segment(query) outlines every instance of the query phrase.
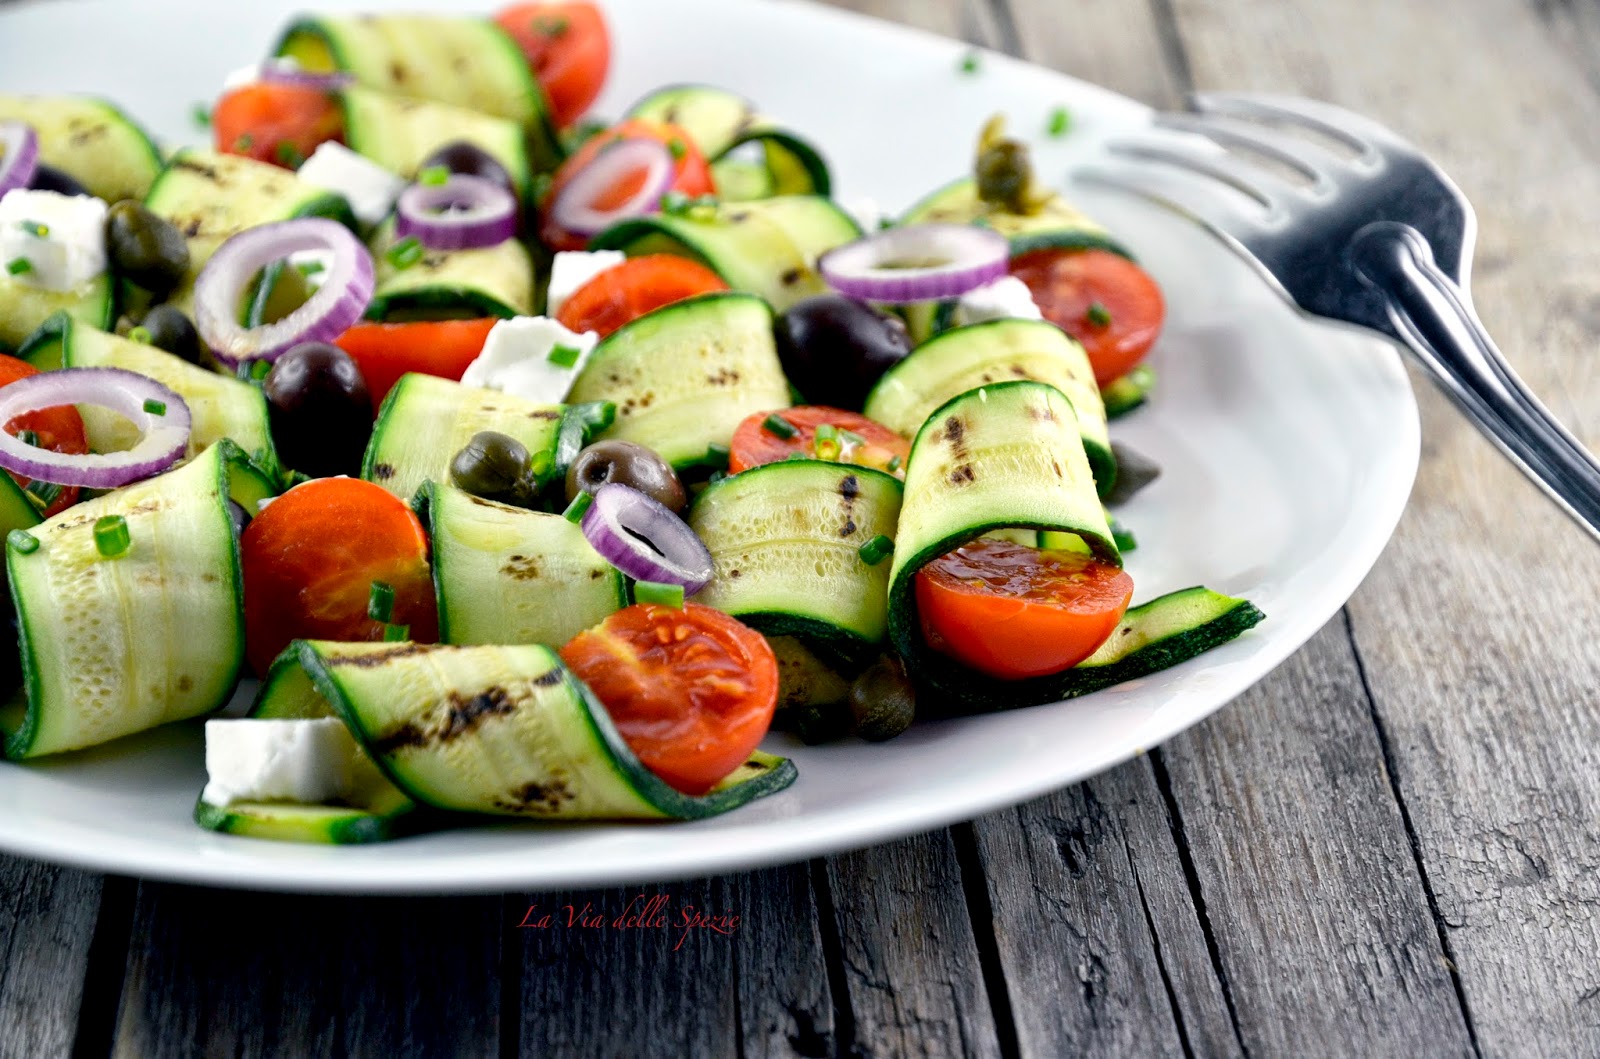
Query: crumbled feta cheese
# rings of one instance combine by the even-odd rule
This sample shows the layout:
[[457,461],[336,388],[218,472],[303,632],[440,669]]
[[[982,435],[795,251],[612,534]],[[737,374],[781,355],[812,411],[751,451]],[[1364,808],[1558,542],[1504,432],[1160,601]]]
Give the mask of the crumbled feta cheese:
[[[593,330],[577,335],[554,320],[542,317],[517,317],[497,322],[487,337],[482,352],[467,368],[462,377],[463,384],[501,391],[543,403],[561,403],[600,338]],[[577,358],[569,367],[551,358],[558,346],[577,351]]]
[[610,250],[595,251],[562,251],[554,255],[548,287],[546,313],[551,316],[558,313],[562,305],[579,288],[600,273],[624,262],[627,256],[622,251]]
[[287,258],[288,263],[302,272],[308,286],[314,290],[321,286],[333,264],[334,252],[330,250],[318,249],[309,249],[290,253]]
[[877,200],[863,195],[838,199],[837,205],[855,220],[865,234],[870,235],[879,230],[886,215]]
[[407,184],[403,178],[344,146],[330,141],[319,145],[297,171],[297,176],[309,184],[342,194],[349,202],[358,220],[364,225],[373,226],[384,219]]
[[1007,276],[963,294],[957,302],[956,317],[958,324],[969,324],[1004,318],[1043,319],[1042,314],[1026,284],[1015,276]]
[[263,73],[269,66],[283,71],[297,71],[301,69],[300,64],[291,57],[274,57],[259,63],[235,69],[225,77],[222,86],[225,93],[254,84],[262,80]]
[[338,718],[296,719],[253,719],[208,720],[205,727],[208,781],[201,798],[214,806],[244,801],[269,801],[315,804],[328,802],[350,793],[352,766],[360,752],[345,725]]
[[103,200],[90,196],[68,196],[53,191],[14,189],[0,199],[0,267],[17,282],[55,291],[70,291],[102,274],[106,268],[105,228],[108,206]]

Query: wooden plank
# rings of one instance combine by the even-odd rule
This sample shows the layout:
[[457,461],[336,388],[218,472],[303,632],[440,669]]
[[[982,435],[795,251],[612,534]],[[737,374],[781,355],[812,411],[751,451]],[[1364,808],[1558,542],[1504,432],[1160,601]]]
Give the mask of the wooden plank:
[[84,979],[102,895],[101,876],[9,857],[0,858],[0,888],[8,897],[0,906],[0,1055],[65,1056],[73,1053],[84,995]]
[[[1600,1020],[1593,1015],[1600,977],[1589,956],[1600,947],[1600,835],[1590,823],[1600,805],[1594,749],[1600,738],[1600,659],[1591,622],[1600,553],[1509,468],[1432,390],[1422,384],[1424,459],[1410,507],[1388,552],[1351,603],[1352,623],[1390,756],[1481,1049],[1486,1054],[1600,1054]],[[1480,228],[1475,287],[1479,311],[1521,373],[1593,445],[1600,440],[1600,369],[1593,354],[1600,336],[1600,247],[1590,235],[1600,217],[1600,101],[1593,87],[1593,56],[1580,62],[1562,11],[1583,6],[1492,0],[1457,5],[1361,0],[1330,6],[1309,0],[1239,0],[1227,6],[1180,0],[1176,9],[1198,83],[1309,93],[1367,111],[1416,141],[1450,172],[1479,209]]]
[[243,893],[148,883],[141,886],[113,1054],[149,1059],[167,1056],[287,1056],[347,1054],[392,1056],[493,1055],[499,1051],[500,944],[508,928],[500,898],[355,898]]
[[[581,1054],[650,1057],[760,1055],[824,1056],[834,1054],[834,1025],[816,911],[806,865],[676,884],[533,895],[519,904],[512,949],[521,971],[519,1053],[530,1056]],[[685,925],[705,918],[730,917],[715,927]]]
[[1155,6],[1123,0],[1081,0],[1066,11],[1061,5],[1043,0],[1008,0],[1008,16],[1016,28],[1022,57],[1157,106],[1176,106],[1187,87],[1181,64],[1176,69]]

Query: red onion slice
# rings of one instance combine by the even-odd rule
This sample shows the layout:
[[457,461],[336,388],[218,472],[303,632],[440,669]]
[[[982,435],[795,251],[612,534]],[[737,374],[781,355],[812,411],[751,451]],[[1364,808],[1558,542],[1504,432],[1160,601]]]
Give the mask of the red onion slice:
[[38,140],[35,130],[25,122],[0,120],[0,161],[0,198],[13,189],[28,187],[33,178],[38,162]]
[[144,375],[118,368],[93,367],[62,369],[29,376],[0,387],[0,424],[31,412],[68,405],[93,405],[111,410],[130,420],[140,431],[141,439],[132,449],[108,454],[65,454],[32,446],[0,430],[0,467],[26,477],[62,485],[112,489],[161,473],[182,458],[189,442],[192,421],[189,407],[177,393]]
[[580,524],[585,536],[593,548],[619,571],[636,580],[682,585],[686,596],[692,595],[708,583],[712,575],[712,557],[704,544],[685,522],[659,502],[637,490],[619,483],[608,483],[599,487]]
[[[561,228],[578,236],[591,236],[622,220],[657,212],[661,200],[670,188],[675,177],[675,162],[667,146],[655,140],[638,138],[619,140],[605,147],[563,187],[550,207],[554,221]],[[636,192],[619,204],[602,208],[593,204],[625,180],[636,177],[642,172],[644,176]]]
[[466,174],[452,174],[444,183],[436,185],[413,183],[400,193],[397,203],[396,238],[414,236],[427,248],[437,250],[469,249],[496,246],[515,235],[517,226],[517,201],[509,191],[490,180]]
[[841,294],[860,299],[891,303],[906,303],[955,297],[1007,275],[1009,247],[1006,237],[991,229],[960,224],[927,223],[887,229],[831,250],[819,257],[818,268],[824,279]]
[[[195,283],[196,328],[219,362],[233,369],[248,360],[272,361],[293,346],[305,341],[331,341],[359,320],[373,296],[375,264],[365,246],[346,227],[325,218],[301,218],[249,228],[225,241],[203,268]],[[307,301],[278,322],[248,329],[238,322],[237,313],[242,294],[260,271],[277,261],[301,251],[326,251],[330,257],[321,284]]]
[[263,82],[332,91],[343,89],[355,83],[355,76],[345,72],[318,73],[306,70],[296,63],[279,58],[264,60],[259,69],[259,80]]

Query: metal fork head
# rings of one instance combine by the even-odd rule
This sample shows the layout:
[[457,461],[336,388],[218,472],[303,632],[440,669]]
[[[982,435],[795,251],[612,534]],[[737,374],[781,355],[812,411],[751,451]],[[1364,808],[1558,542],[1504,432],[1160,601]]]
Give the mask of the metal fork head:
[[[1349,251],[1359,231],[1379,221],[1414,227],[1431,248],[1436,262],[1463,290],[1467,289],[1475,221],[1470,206],[1455,185],[1417,150],[1375,122],[1332,105],[1297,98],[1254,94],[1206,93],[1192,97],[1192,113],[1158,116],[1153,135],[1113,141],[1108,147],[1117,156],[1154,165],[1089,170],[1082,176],[1139,192],[1196,218],[1252,260],[1283,294],[1308,312],[1389,332],[1391,325],[1384,301],[1356,278]],[[1305,177],[1305,184],[1292,183],[1219,147],[1240,147],[1273,160]],[[1279,131],[1285,125],[1339,141],[1356,153],[1345,158],[1304,138]]]

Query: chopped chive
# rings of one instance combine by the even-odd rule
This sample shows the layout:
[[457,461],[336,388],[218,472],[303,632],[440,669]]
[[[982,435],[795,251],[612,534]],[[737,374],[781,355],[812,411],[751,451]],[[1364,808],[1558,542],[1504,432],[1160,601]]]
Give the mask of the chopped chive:
[[39,447],[40,443],[40,438],[37,432],[25,429],[18,432],[16,436],[17,440],[27,445],[34,447]]
[[847,430],[840,430],[839,435],[843,442],[847,443],[854,446],[860,447],[866,444],[864,437],[857,433]]
[[40,543],[39,539],[33,535],[21,529],[12,529],[7,536],[8,545],[20,554],[30,554],[38,550]]
[[249,361],[248,376],[253,381],[263,381],[272,371],[272,362],[260,359]]
[[14,276],[25,274],[33,270],[33,266],[31,260],[25,257],[17,257],[8,262],[6,267],[9,274]]
[[646,581],[638,581],[634,587],[634,598],[636,603],[666,606],[682,609],[684,602],[684,589],[682,585],[661,583]]
[[209,108],[203,103],[195,103],[191,111],[191,115],[192,119],[197,126],[206,127],[210,125],[211,121],[211,113]]
[[668,140],[668,147],[672,157],[676,160],[681,160],[687,154],[687,147],[680,138],[673,137]]
[[43,239],[48,237],[50,233],[49,226],[39,222],[28,220],[20,221],[19,227],[24,231],[35,238]]
[[143,410],[147,413],[158,416],[165,416],[167,407],[164,402],[153,399],[146,399],[143,403]]
[[712,472],[708,477],[707,484],[715,484],[731,476],[725,471],[718,470]]
[[886,465],[887,470],[891,473],[898,471],[903,463],[902,458],[898,455],[893,455]]
[[553,458],[551,452],[547,450],[542,450],[531,455],[529,467],[529,473],[540,480],[550,471],[553,465]]
[[131,341],[142,344],[153,344],[153,337],[150,331],[145,327],[141,325],[132,327],[128,332],[126,337]]
[[974,74],[980,69],[981,63],[981,59],[979,53],[975,50],[969,50],[963,56],[958,67],[963,74]]
[[1088,322],[1098,328],[1108,327],[1112,322],[1112,316],[1108,309],[1100,301],[1094,301],[1088,307],[1085,315]]
[[808,460],[812,458],[811,455],[803,451],[792,451],[784,459],[787,461]]
[[550,350],[547,358],[549,362],[563,368],[570,368],[575,366],[581,355],[581,351],[576,347],[563,344],[556,344]]
[[377,622],[388,624],[393,614],[395,592],[392,586],[386,582],[374,580],[370,585],[367,613],[370,619]]
[[1047,133],[1053,137],[1060,137],[1065,135],[1071,127],[1071,114],[1066,106],[1057,106],[1051,113],[1047,125]]
[[586,492],[579,492],[563,512],[563,517],[570,522],[576,524],[580,523],[593,501],[593,494]]
[[893,541],[887,536],[881,534],[874,537],[861,546],[859,552],[862,561],[869,565],[877,565],[892,553],[894,546]]
[[57,500],[63,491],[63,487],[59,484],[35,480],[29,484],[25,491],[34,497],[40,504],[42,508],[47,508]]
[[712,443],[707,446],[706,455],[706,459],[715,459],[726,461],[729,455],[730,451],[728,446],[720,443]]
[[118,515],[108,515],[95,520],[93,530],[96,548],[100,555],[107,557],[114,557],[126,552],[130,544],[130,537],[125,517]]
[[234,143],[234,149],[241,152],[250,150],[254,144],[254,138],[250,133],[246,133],[239,136]]
[[692,201],[689,196],[680,191],[670,190],[662,196],[660,203],[660,211],[664,214],[671,216],[681,214],[687,211]]
[[532,25],[534,33],[553,38],[563,36],[570,27],[570,20],[564,16],[553,16],[542,15],[533,19]]
[[418,263],[424,255],[424,249],[420,240],[414,236],[409,236],[390,247],[385,256],[389,263],[397,269],[407,269]]
[[317,260],[313,260],[300,263],[297,267],[301,274],[309,277],[322,272],[326,269],[325,263]]
[[445,184],[449,181],[451,174],[449,169],[442,165],[434,165],[423,168],[418,175],[419,183],[430,186],[440,186]]
[[298,168],[305,162],[305,156],[293,143],[281,142],[274,148],[274,155],[279,164],[291,168]]
[[774,413],[767,416],[762,424],[762,428],[769,433],[781,439],[789,439],[794,437],[797,432],[796,428],[778,414]]
[[408,624],[385,624],[383,642],[403,642],[409,637],[410,628]]
[[820,425],[816,428],[815,434],[816,440],[837,440],[839,435],[838,429],[834,425],[825,423]]

